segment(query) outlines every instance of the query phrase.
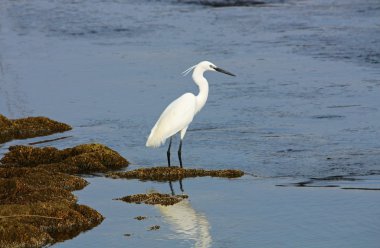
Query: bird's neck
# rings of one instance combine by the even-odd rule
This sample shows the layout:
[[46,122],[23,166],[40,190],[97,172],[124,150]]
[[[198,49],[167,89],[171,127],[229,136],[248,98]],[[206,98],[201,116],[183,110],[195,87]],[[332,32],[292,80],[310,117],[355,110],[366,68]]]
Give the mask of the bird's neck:
[[192,76],[195,83],[198,85],[199,89],[199,93],[196,97],[197,106],[196,107],[196,112],[198,112],[202,109],[206,102],[208,97],[209,87],[208,82],[205,77],[204,79],[203,72],[204,71],[199,71],[198,72],[197,67],[194,71]]

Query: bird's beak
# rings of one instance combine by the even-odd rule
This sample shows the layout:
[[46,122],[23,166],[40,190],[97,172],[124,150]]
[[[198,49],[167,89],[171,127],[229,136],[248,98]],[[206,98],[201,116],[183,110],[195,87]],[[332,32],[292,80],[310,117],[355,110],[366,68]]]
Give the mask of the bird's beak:
[[237,76],[223,69],[216,67],[214,67],[215,71],[216,71],[232,76]]

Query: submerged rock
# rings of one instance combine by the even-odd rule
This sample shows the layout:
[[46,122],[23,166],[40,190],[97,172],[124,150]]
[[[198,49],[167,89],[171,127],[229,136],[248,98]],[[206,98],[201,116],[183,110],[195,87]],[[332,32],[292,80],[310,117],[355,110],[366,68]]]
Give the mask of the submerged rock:
[[160,228],[160,226],[159,225],[155,225],[148,228],[150,229],[147,230],[152,231],[159,230]]
[[155,181],[175,181],[180,180],[184,178],[195,177],[200,177],[209,176],[214,177],[235,178],[240,177],[244,175],[244,171],[230,169],[228,170],[211,170],[197,169],[193,169],[174,167],[152,167],[150,168],[142,168],[130,171],[124,172],[111,172],[106,174],[107,177],[118,178],[135,179]]
[[138,216],[133,219],[135,219],[140,221],[143,220],[147,219],[147,217],[145,216]]
[[70,191],[82,189],[88,184],[83,178],[69,174],[103,172],[113,169],[118,169],[128,165],[128,161],[123,158],[117,153],[105,146],[97,144],[88,144],[62,150],[50,147],[38,148],[27,146],[16,146],[10,147],[8,152],[0,161],[0,247],[41,247],[75,237],[81,232],[92,228],[102,222],[103,216],[95,210],[83,205],[79,205],[76,198]]
[[4,143],[13,139],[21,139],[30,138],[49,135],[60,132],[64,132],[72,129],[69,125],[55,121],[45,117],[30,117],[13,120],[8,119],[4,116],[0,114],[0,143]]
[[186,195],[175,195],[163,194],[155,192],[153,193],[143,194],[139,194],[131,195],[120,198],[114,199],[117,200],[121,200],[125,202],[132,203],[140,204],[143,203],[152,205],[156,205],[157,204],[166,206],[171,205],[173,205],[189,197]]

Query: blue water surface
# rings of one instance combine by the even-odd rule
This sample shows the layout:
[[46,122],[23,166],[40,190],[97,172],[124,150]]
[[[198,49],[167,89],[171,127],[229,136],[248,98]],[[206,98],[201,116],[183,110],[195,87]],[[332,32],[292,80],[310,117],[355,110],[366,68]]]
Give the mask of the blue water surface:
[[[377,247],[380,220],[378,191],[346,190],[341,188],[378,188],[380,169],[380,32],[380,3],[376,0],[263,1],[258,4],[253,1],[242,1],[235,7],[235,1],[197,1],[143,0],[137,1],[97,0],[93,1],[3,0],[0,4],[0,112],[10,118],[29,116],[45,116],[73,125],[72,131],[47,138],[71,136],[65,139],[38,145],[64,148],[91,142],[103,143],[132,161],[131,167],[166,165],[166,147],[151,150],[145,147],[146,138],[163,109],[173,100],[185,92],[197,93],[198,89],[189,77],[182,77],[181,72],[202,60],[208,60],[238,75],[233,77],[211,72],[205,73],[210,85],[210,94],[205,108],[196,116],[185,137],[183,148],[183,159],[186,167],[223,169],[230,168],[240,169],[253,176],[231,181],[203,179],[185,181],[185,192],[189,194],[191,207],[183,206],[196,216],[192,234],[178,232],[159,209],[148,206],[135,206],[113,201],[112,197],[145,192],[151,188],[168,191],[167,185],[120,181],[101,178],[89,178],[91,185],[77,193],[80,202],[98,210],[107,218],[99,227],[59,246],[71,247],[91,243],[91,247],[103,247],[108,242],[117,247],[130,245],[160,247],[248,247],[339,247]],[[133,214],[156,216],[163,228],[156,232],[148,232],[134,221]],[[28,143],[45,139],[41,138],[9,142],[0,146],[0,153],[4,154],[10,145]],[[338,186],[333,188],[299,188],[296,183],[313,180],[308,186]],[[195,232],[206,237],[204,243],[196,243]],[[324,178],[337,176],[341,180],[314,180]],[[135,233],[129,238],[124,237],[123,232]],[[200,216],[208,223],[204,228]],[[176,150],[178,139],[172,144]]]

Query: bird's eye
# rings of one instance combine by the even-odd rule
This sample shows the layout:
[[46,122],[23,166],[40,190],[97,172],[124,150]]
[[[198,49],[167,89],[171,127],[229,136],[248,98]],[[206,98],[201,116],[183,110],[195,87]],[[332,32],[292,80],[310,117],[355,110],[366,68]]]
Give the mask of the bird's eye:
[[210,68],[214,68],[213,65],[210,65]]

